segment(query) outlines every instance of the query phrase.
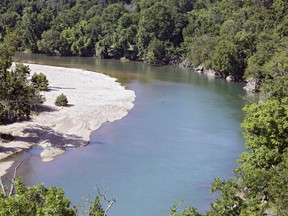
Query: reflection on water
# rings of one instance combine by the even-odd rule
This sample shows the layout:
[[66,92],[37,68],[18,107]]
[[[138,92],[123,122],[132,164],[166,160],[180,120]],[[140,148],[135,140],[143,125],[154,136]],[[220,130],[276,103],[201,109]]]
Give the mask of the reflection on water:
[[228,178],[233,176],[233,169],[236,165],[235,161],[243,149],[240,124],[244,115],[241,110],[243,103],[240,96],[244,94],[241,84],[229,83],[224,80],[211,80],[188,69],[180,69],[176,67],[155,67],[135,62],[125,62],[110,60],[97,60],[93,58],[67,57],[49,57],[41,55],[26,55],[18,54],[18,61],[33,61],[43,64],[81,68],[104,73],[117,78],[123,85],[136,92],[135,106],[126,117],[113,123],[106,123],[98,130],[91,134],[91,144],[84,148],[78,149],[71,149],[51,163],[42,163],[39,158],[37,150],[22,154],[22,158],[25,162],[20,173],[28,184],[43,182],[48,186],[55,185],[59,187],[63,187],[67,195],[75,204],[81,202],[81,197],[96,194],[95,185],[100,186],[104,184],[108,187],[108,195],[117,196],[117,202],[110,211],[110,216],[156,216],[164,216],[169,215],[169,210],[173,203],[180,199],[185,199],[185,205],[191,204],[203,211],[207,210],[214,197],[210,193],[210,185],[215,177]]

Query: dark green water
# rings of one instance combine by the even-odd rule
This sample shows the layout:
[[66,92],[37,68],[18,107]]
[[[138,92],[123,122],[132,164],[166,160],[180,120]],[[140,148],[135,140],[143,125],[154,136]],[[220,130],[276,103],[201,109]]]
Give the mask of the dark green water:
[[20,173],[28,184],[35,184],[43,181],[47,187],[53,185],[64,188],[67,196],[72,200],[74,204],[81,203],[81,198],[88,195],[92,197],[96,195],[95,187],[106,185],[108,195],[117,197],[117,201],[110,212],[109,216],[168,216],[170,208],[174,202],[180,199],[185,199],[184,205],[193,205],[203,212],[208,209],[210,204],[216,196],[210,193],[210,185],[215,177],[220,177],[226,179],[233,176],[233,170],[236,166],[236,160],[243,149],[240,124],[243,118],[242,107],[244,103],[241,98],[245,93],[241,84],[229,83],[224,80],[211,80],[188,69],[180,69],[176,67],[154,67],[140,63],[108,60],[97,60],[93,58],[65,57],[50,57],[39,55],[26,55],[18,55],[19,60],[25,61],[29,60],[37,63],[60,66],[81,68],[104,73],[117,78],[124,86],[136,92],[135,106],[126,117],[116,122],[104,124],[101,128],[91,134],[91,144],[84,148],[78,149],[69,149],[66,153],[50,163],[41,163],[39,156],[40,148],[35,148],[20,156],[24,162]]

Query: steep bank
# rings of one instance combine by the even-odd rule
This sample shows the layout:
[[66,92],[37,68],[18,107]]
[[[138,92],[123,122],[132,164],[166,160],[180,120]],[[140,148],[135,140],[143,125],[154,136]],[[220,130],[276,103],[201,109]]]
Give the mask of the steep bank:
[[[34,115],[30,121],[17,123],[5,126],[1,125],[0,130],[3,133],[10,133],[15,139],[10,142],[0,142],[0,161],[16,153],[30,148],[34,145],[39,145],[43,147],[41,154],[42,160],[47,162],[53,160],[55,156],[64,153],[66,147],[81,147],[87,144],[89,141],[90,132],[99,128],[105,122],[111,122],[120,119],[126,115],[133,106],[133,102],[135,99],[135,92],[127,90],[112,78],[102,74],[83,70],[39,65],[33,64],[27,64],[31,70],[31,74],[41,72],[45,74],[49,81],[49,91],[43,93],[46,99],[46,101],[39,115]],[[70,106],[61,108],[54,105],[55,98],[62,93],[66,95]],[[11,163],[1,163],[0,176],[5,174],[6,169],[11,166]]]

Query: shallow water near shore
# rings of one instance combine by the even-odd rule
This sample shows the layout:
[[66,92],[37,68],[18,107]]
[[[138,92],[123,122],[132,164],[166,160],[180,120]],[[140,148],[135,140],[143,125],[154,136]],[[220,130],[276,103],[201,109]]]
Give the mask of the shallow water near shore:
[[17,55],[18,60],[58,66],[81,68],[104,73],[116,78],[129,89],[135,91],[136,95],[135,107],[121,120],[111,123],[106,123],[98,130],[92,133],[90,145],[80,149],[68,149],[66,153],[58,157],[50,163],[42,163],[39,156],[39,147],[17,156],[17,160],[24,160],[19,173],[24,179],[27,184],[36,184],[43,181],[46,186],[53,186],[62,187],[70,200],[76,205],[82,202],[81,198],[89,195],[92,199],[97,193],[95,187],[98,186],[103,189],[104,184],[107,188],[107,194],[111,197],[117,197],[117,201],[109,213],[110,216],[167,216],[173,203],[180,199],[185,199],[184,205],[192,205],[202,212],[208,209],[210,204],[216,196],[210,193],[210,188],[214,178],[219,177],[226,179],[233,176],[233,170],[236,166],[236,160],[244,148],[240,125],[243,118],[242,108],[245,102],[240,98],[245,94],[242,84],[236,83],[229,83],[221,79],[211,80],[188,69],[182,69],[175,67],[155,67],[135,62],[125,62],[109,60],[97,60],[93,58],[65,57],[50,57],[42,55]]

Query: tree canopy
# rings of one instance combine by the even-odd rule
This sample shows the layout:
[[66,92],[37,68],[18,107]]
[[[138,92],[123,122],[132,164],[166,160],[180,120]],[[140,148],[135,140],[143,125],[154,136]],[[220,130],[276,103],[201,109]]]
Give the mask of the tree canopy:
[[44,89],[39,89],[39,87],[34,85],[27,79],[30,73],[29,67],[22,64],[16,64],[15,68],[10,68],[12,64],[12,57],[16,51],[17,47],[18,38],[16,33],[10,33],[5,37],[4,41],[0,45],[0,123],[4,123],[11,122],[19,120],[26,120],[30,118],[31,111],[38,105],[42,103],[43,99],[39,93],[39,91]]
[[[0,29],[0,42],[12,30],[19,30],[21,37],[21,46],[23,50],[28,49],[32,51],[56,55],[97,56],[101,58],[114,58],[119,59],[124,57],[133,60],[139,60],[154,64],[177,64],[185,60],[196,66],[202,64],[206,67],[219,71],[223,77],[230,75],[236,80],[240,80],[244,77],[249,78],[265,79],[269,74],[266,69],[269,63],[279,56],[287,56],[288,17],[286,8],[288,8],[287,1],[283,0],[185,0],[178,1],[172,0],[131,0],[65,0],[58,1],[50,0],[44,1],[13,0],[1,2]],[[160,47],[160,51],[156,52],[157,47]]]
[[105,216],[107,209],[105,210],[101,203],[101,199],[100,195],[96,196],[94,202],[86,200],[87,209],[79,209],[75,206],[72,206],[70,200],[64,195],[64,191],[60,188],[53,187],[47,188],[42,184],[35,185],[30,187],[23,184],[21,178],[15,178],[17,179],[12,179],[10,187],[13,187],[8,194],[6,191],[8,188],[2,184],[2,180],[0,181],[2,188],[2,192],[0,195],[0,215],[19,216],[69,216],[84,215],[88,212],[90,216]]

